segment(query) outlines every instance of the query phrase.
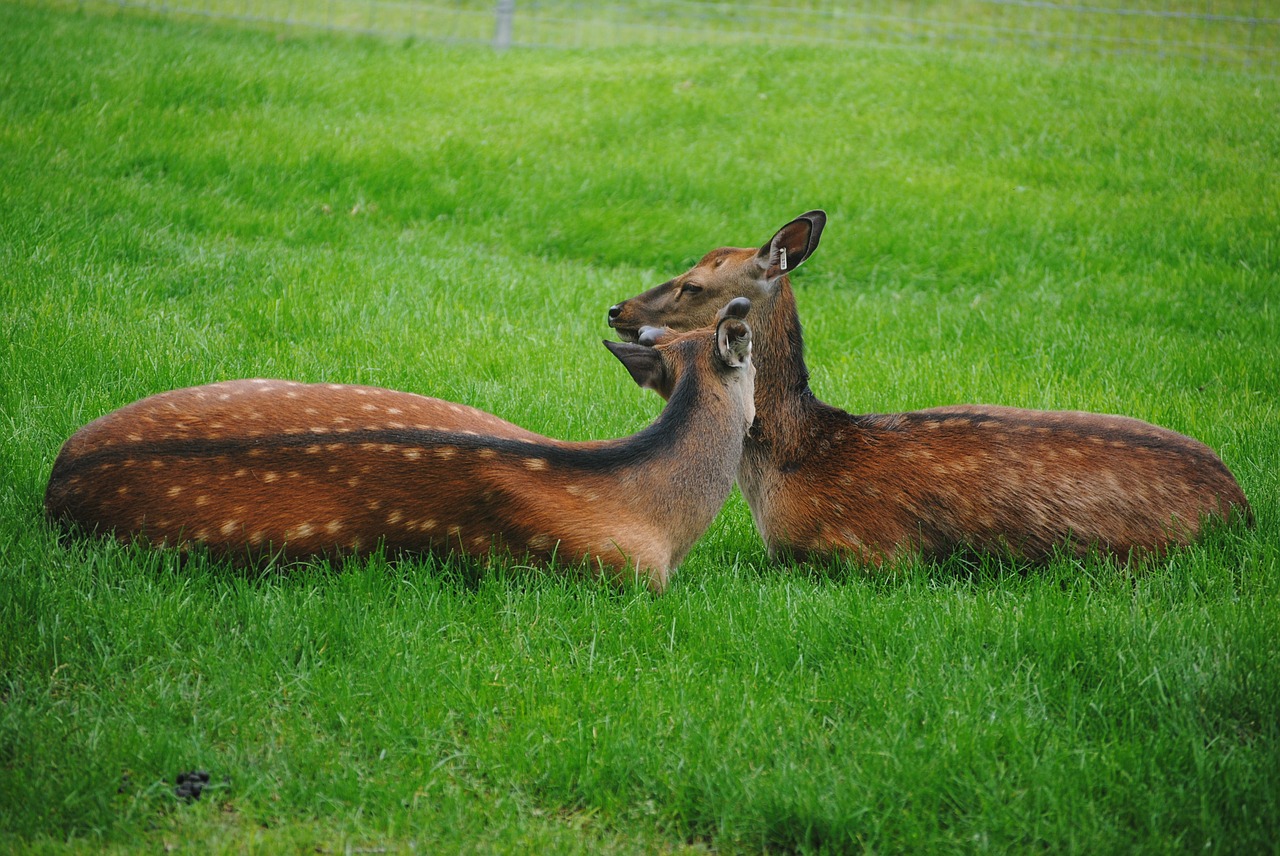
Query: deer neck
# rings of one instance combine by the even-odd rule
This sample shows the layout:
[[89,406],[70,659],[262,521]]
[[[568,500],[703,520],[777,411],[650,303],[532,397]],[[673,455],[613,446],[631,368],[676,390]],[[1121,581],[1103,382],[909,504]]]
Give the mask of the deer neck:
[[756,368],[755,393],[756,419],[745,441],[747,456],[753,459],[765,458],[783,464],[802,454],[810,432],[807,425],[814,405],[818,403],[809,386],[809,373],[804,360],[802,332],[794,295],[788,279],[784,276],[773,298],[759,302],[757,310],[752,311],[750,321],[756,333],[753,345],[753,358]]
[[619,455],[621,488],[654,513],[654,523],[669,535],[674,564],[678,562],[716,516],[732,489],[747,432],[745,418],[730,391],[720,388],[691,372],[676,387],[666,407],[655,422],[635,435],[606,444],[612,454]]

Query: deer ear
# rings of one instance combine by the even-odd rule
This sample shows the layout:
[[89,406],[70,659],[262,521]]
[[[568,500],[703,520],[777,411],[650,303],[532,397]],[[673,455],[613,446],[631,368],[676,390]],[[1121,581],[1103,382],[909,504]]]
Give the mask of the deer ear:
[[732,300],[723,307],[717,314],[716,319],[717,323],[727,317],[731,317],[741,319],[745,319],[751,308],[751,302],[749,298],[743,297],[737,297]]
[[622,363],[639,386],[662,393],[667,387],[667,373],[665,365],[658,351],[652,347],[636,344],[604,340],[605,345]]
[[742,368],[749,360],[752,349],[751,330],[745,322],[735,317],[725,317],[718,323],[716,333],[716,351],[720,361],[733,368]]
[[816,250],[826,221],[826,213],[821,210],[813,210],[804,214],[782,227],[769,242],[762,246],[756,255],[756,263],[770,283],[799,266]]

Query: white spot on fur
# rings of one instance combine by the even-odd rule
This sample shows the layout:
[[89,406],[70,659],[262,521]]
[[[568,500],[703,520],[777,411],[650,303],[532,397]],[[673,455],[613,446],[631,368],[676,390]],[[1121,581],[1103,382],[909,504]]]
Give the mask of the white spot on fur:
[[390,513],[387,518],[387,523],[393,525],[399,522],[403,519],[403,512],[396,510]]
[[272,483],[280,479],[279,474],[273,471],[266,471],[262,477],[262,481],[268,483]]
[[412,448],[407,448],[402,450],[403,457],[410,459],[418,459],[421,455],[420,449]]
[[220,531],[224,537],[228,537],[234,534],[239,527],[238,521],[233,520],[229,520],[221,526]]
[[210,500],[208,495],[200,495],[194,500],[194,504],[198,507],[201,507],[208,504]]
[[528,458],[523,462],[526,468],[533,471],[546,470],[547,464],[546,460],[538,458]]
[[183,489],[182,486],[175,485],[168,488],[167,494],[170,498],[176,496],[181,493]]
[[326,532],[332,535],[340,531],[343,526],[343,520],[335,519],[327,523],[324,527]]
[[434,453],[439,459],[449,459],[455,456],[457,451],[454,447],[444,446],[436,449]]

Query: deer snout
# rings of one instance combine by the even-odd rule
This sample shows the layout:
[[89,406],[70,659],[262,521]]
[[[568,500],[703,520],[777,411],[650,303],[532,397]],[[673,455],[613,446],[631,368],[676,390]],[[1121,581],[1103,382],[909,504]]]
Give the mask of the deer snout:
[[611,306],[608,311],[608,325],[617,331],[622,340],[633,342],[637,341],[639,325],[628,323],[621,318],[625,308],[625,302]]

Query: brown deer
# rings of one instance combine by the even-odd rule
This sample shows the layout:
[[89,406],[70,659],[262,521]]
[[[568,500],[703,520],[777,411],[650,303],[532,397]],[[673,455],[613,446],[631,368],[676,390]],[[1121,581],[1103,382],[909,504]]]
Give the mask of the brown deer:
[[634,339],[642,326],[688,330],[706,323],[726,300],[745,296],[753,302],[748,319],[754,332],[757,418],[746,440],[737,479],[770,554],[797,556],[847,554],[874,565],[913,554],[936,558],[963,548],[1041,560],[1061,549],[1081,556],[1095,548],[1123,559],[1134,553],[1158,554],[1170,545],[1187,543],[1200,533],[1205,519],[1240,515],[1252,526],[1252,510],[1232,474],[1207,446],[1186,436],[1131,418],[1082,412],[1042,411],[965,404],[896,414],[853,415],[818,400],[810,389],[795,298],[788,274],[815,253],[827,217],[823,211],[811,211],[787,224],[759,249],[720,248],[707,253],[693,269],[608,309],[608,323],[625,339]]
[[665,590],[671,574],[714,518],[731,490],[745,435],[754,417],[751,333],[744,321],[749,301],[730,301],[710,328],[680,334],[647,329],[643,344],[605,343],[640,385],[657,390],[668,402],[655,423],[623,439],[574,443],[539,436],[474,408],[404,392],[361,386],[266,380],[238,380],[161,393],[107,414],[82,428],[64,444],[54,464],[44,501],[48,516],[82,529],[182,550],[200,544],[210,552],[241,560],[272,551],[290,558],[358,553],[382,543],[389,552],[527,556],[537,561],[586,562],[621,580],[636,572],[656,593]]

